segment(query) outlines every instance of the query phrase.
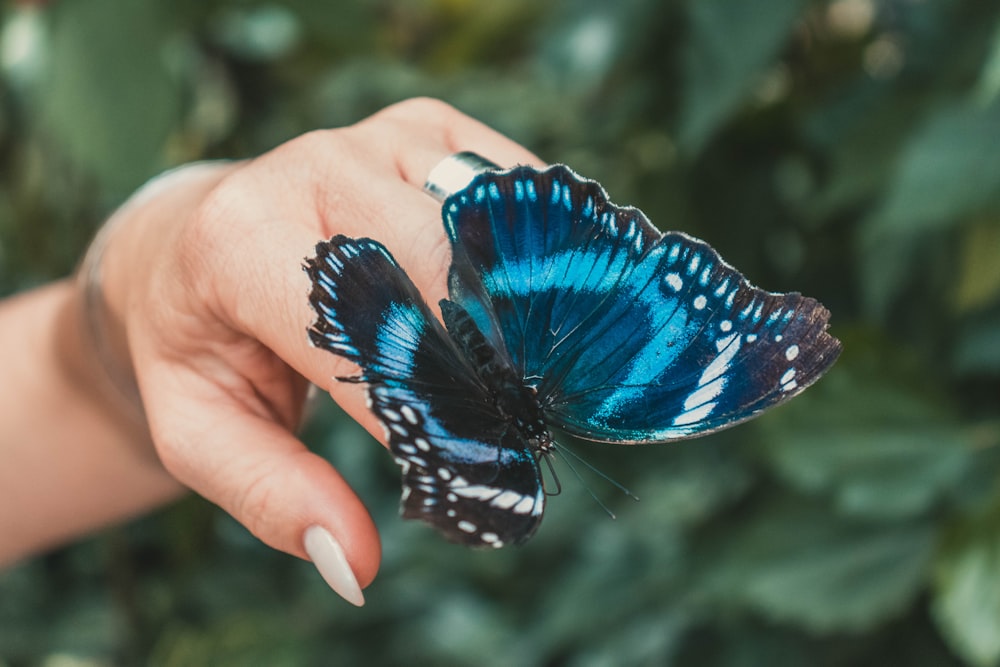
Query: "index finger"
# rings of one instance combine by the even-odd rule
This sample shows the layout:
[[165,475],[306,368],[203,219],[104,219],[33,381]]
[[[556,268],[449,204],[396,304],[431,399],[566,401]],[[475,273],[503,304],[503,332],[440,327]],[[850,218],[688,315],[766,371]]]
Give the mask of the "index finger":
[[[390,250],[430,304],[447,295],[445,282],[450,256],[442,225],[439,203],[422,191],[423,182],[434,165],[451,153],[470,149],[501,165],[542,164],[537,157],[510,139],[441,102],[421,99],[397,104],[345,130],[311,132],[254,161],[217,191],[217,200],[205,208],[203,214],[222,216],[206,225],[222,232],[222,237],[208,243],[225,244],[231,257],[217,290],[219,308],[229,316],[233,327],[261,341],[310,381],[329,390],[335,400],[375,435],[382,434],[365,406],[363,391],[356,385],[332,382],[333,377],[354,372],[349,362],[311,347],[304,330],[315,317],[308,305],[309,283],[299,268],[318,241],[337,233],[375,238]],[[232,202],[262,188],[280,195],[264,201]],[[233,235],[234,228],[245,233]]]

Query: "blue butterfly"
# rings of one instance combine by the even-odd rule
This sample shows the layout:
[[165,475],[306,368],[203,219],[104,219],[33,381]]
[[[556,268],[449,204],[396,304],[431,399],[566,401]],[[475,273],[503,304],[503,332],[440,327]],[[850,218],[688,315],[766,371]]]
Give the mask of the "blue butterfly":
[[483,173],[443,203],[444,226],[452,247],[448,299],[441,301],[439,321],[404,271],[378,241],[337,236],[319,244],[304,268],[312,281],[310,301],[317,317],[308,333],[313,344],[360,365],[361,375],[340,380],[366,383],[370,405],[385,428],[390,449],[402,469],[402,515],[430,523],[453,542],[496,547],[528,540],[542,519],[546,499],[538,461],[553,451],[552,426],[586,439],[621,444],[665,442],[701,435],[738,424],[796,395],[818,379],[835,362],[841,344],[826,332],[829,313],[818,301],[800,295],[768,293],[751,285],[707,244],[680,232],[659,233],[639,210],[611,205],[602,187],[559,165],[540,171],[526,167]]

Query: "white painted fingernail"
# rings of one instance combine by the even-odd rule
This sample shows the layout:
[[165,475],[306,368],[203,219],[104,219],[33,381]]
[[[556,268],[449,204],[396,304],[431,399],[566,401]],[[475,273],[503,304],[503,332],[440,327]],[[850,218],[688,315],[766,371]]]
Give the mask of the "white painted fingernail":
[[306,530],[304,536],[304,547],[312,562],[331,589],[353,605],[360,606],[364,605],[364,596],[355,576],[346,558],[342,547],[326,529],[317,525],[313,525]]

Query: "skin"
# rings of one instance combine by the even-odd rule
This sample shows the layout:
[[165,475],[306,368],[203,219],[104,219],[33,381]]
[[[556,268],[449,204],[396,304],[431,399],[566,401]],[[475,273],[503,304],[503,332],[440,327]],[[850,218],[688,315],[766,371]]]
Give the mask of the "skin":
[[308,279],[299,268],[317,241],[338,233],[376,238],[390,250],[432,304],[445,295],[449,251],[440,220],[440,205],[420,190],[427,174],[445,155],[471,149],[504,166],[542,163],[523,147],[439,101],[417,98],[389,107],[351,127],[307,133],[251,161],[195,167],[178,172],[122,208],[102,261],[102,287],[110,312],[106,333],[121,364],[135,370],[145,417],[114,390],[83,326],[81,281],[66,279],[0,302],[0,349],[7,358],[0,390],[0,490],[0,567],[106,526],[142,514],[193,490],[223,508],[271,547],[305,559],[303,532],[311,525],[323,525],[340,544],[360,585],[370,584],[380,562],[380,542],[370,515],[348,484],[327,461],[309,452],[294,434],[301,417],[309,381],[324,389],[378,440],[383,432],[365,406],[364,387],[331,379],[357,372],[348,362],[310,346],[305,331],[314,317],[307,303]]

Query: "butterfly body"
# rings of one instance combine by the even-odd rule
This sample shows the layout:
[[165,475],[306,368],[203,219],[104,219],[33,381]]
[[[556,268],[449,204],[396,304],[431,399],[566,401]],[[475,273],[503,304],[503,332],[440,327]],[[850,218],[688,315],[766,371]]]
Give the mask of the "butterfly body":
[[521,166],[507,172],[482,174],[443,204],[444,226],[452,245],[448,300],[441,300],[439,320],[386,249],[376,241],[339,236],[317,245],[317,255],[305,265],[314,287],[309,299],[318,317],[309,332],[314,344],[359,364],[373,410],[385,427],[390,448],[403,469],[403,516],[427,521],[452,540],[477,547],[523,542],[537,530],[545,505],[538,459],[553,450],[552,427],[589,439],[619,444],[665,442],[700,435],[742,422],[802,391],[834,363],[840,343],[826,333],[828,312],[814,300],[795,294],[772,294],[752,286],[707,244],[679,232],[659,233],[637,209],[613,206],[600,186],[556,165],[542,172]]
[[482,383],[484,397],[492,403],[492,407],[510,427],[517,430],[534,451],[547,452],[551,444],[551,436],[545,423],[543,412],[538,400],[538,392],[535,386],[526,382],[514,368],[510,367],[485,338],[467,312],[455,303],[443,299],[439,304],[448,333],[459,348],[472,363],[472,369]]

